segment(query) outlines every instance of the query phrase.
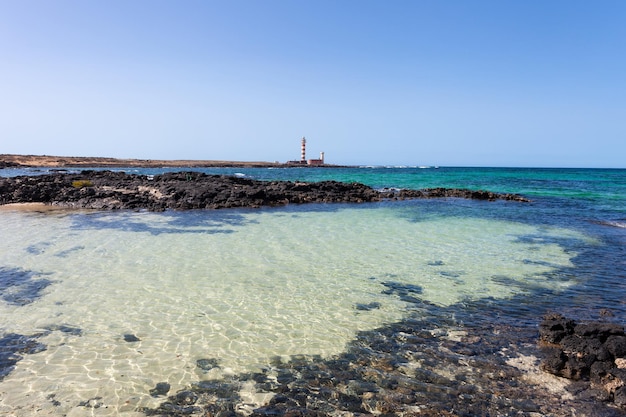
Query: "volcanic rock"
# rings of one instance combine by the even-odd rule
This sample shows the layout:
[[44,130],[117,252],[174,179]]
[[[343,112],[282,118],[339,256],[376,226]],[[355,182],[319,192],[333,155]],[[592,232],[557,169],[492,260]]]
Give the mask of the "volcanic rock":
[[0,204],[19,203],[41,203],[62,207],[106,210],[129,209],[143,209],[151,211],[230,208],[241,207],[279,206],[290,204],[319,203],[358,203],[379,201],[389,199],[437,198],[447,197],[492,200],[498,199],[520,201],[529,201],[523,197],[513,194],[500,194],[484,191],[439,188],[420,190],[376,190],[361,183],[344,183],[336,181],[324,181],[315,183],[283,181],[263,181],[231,176],[210,175],[196,172],[174,172],[151,176],[127,174],[120,172],[86,170],[79,173],[57,173],[45,175],[0,178]]
[[600,322],[579,324],[558,314],[548,314],[540,325],[540,342],[543,346],[544,356],[542,367],[545,371],[555,375],[578,381],[589,381],[591,388],[601,388],[606,393],[602,398],[613,402],[617,405],[626,408],[626,370],[622,366],[626,361],[626,336],[623,326],[617,324]]

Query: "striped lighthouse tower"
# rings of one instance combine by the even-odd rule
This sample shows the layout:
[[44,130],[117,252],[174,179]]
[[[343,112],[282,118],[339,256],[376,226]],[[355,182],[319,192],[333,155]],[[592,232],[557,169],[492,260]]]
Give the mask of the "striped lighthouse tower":
[[306,141],[305,137],[303,137],[301,143],[301,163],[306,163]]

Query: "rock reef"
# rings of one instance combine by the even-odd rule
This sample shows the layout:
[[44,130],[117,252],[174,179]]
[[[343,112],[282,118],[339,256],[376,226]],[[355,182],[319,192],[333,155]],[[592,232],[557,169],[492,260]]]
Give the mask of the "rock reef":
[[150,176],[108,171],[83,171],[75,174],[65,173],[7,178],[0,178],[0,204],[23,203],[42,203],[61,207],[106,210],[131,209],[143,209],[151,211],[230,208],[243,207],[280,206],[290,204],[319,203],[358,203],[379,201],[390,199],[439,198],[445,197],[487,200],[507,200],[527,202],[527,198],[514,194],[500,194],[491,192],[460,189],[437,188],[420,190],[396,189],[377,190],[360,183],[344,183],[335,181],[309,182],[275,181],[263,181],[233,176],[209,175],[197,172],[176,172]]

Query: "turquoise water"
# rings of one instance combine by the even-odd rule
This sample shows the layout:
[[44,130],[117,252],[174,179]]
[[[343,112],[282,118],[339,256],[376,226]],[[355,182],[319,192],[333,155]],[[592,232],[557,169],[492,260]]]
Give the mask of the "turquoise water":
[[[32,212],[3,209],[0,213],[0,349],[21,342],[26,347],[12,358],[3,357],[0,372],[0,413],[28,416],[36,410],[43,415],[140,415],[137,409],[159,404],[148,392],[158,383],[167,381],[175,392],[199,381],[220,379],[269,367],[275,357],[289,358],[301,354],[328,358],[342,353],[358,334],[393,324],[409,316],[419,316],[424,304],[450,312],[468,327],[485,325],[496,316],[499,323],[534,328],[547,311],[560,311],[582,319],[598,317],[600,311],[610,311],[610,320],[624,322],[626,307],[626,170],[463,168],[362,168],[206,169],[202,172],[245,176],[265,180],[315,181],[322,180],[359,181],[377,188],[457,187],[519,193],[531,198],[531,203],[470,201],[454,199],[406,201],[356,205],[326,204],[260,209],[152,213],[142,212]],[[266,393],[246,392],[249,405],[268,401]],[[30,170],[2,170],[1,176],[45,172]],[[95,398],[105,406],[85,409],[84,403]],[[157,174],[165,170],[127,170],[144,175]]]
[[[359,168],[201,168],[187,169],[212,174],[228,175],[243,174],[249,177],[264,180],[318,181],[331,180],[346,182],[360,182],[376,188],[392,187],[417,189],[432,187],[487,189],[491,191],[519,193],[529,195],[594,199],[610,199],[623,202],[626,194],[626,170],[620,169],[535,168],[467,168],[463,167],[413,168],[389,167],[361,167]],[[30,168],[28,169],[5,169],[0,172],[0,176],[33,175],[52,172],[46,169]],[[173,168],[135,169],[114,169],[115,170],[148,175],[181,170]]]

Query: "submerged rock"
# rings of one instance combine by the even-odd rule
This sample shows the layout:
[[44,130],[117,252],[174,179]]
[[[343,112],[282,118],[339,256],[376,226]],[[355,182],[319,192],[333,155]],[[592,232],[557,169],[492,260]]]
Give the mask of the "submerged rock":
[[151,389],[150,391],[150,395],[154,397],[156,397],[162,395],[166,395],[169,391],[171,387],[169,383],[165,382],[160,382],[156,384],[155,388]]
[[206,372],[210,371],[210,370],[215,368],[219,368],[219,360],[214,358],[205,358],[201,359],[196,360],[196,366],[202,370]]
[[[325,358],[303,355],[273,358],[260,372],[226,376],[222,379],[201,381],[167,399],[155,409],[141,408],[146,415],[177,416],[192,414],[226,417],[339,416],[349,417],[370,415],[389,416],[513,416],[532,417],[540,415],[559,417],[571,416],[574,409],[578,415],[603,417],[623,415],[618,411],[598,402],[593,398],[573,398],[553,387],[546,389],[547,382],[527,377],[526,372],[541,373],[531,355],[537,352],[535,328],[516,327],[501,323],[501,318],[484,315],[484,326],[473,327],[455,322],[452,312],[460,315],[461,323],[465,318],[462,311],[437,307],[424,302],[420,315],[381,328],[359,333],[342,354]],[[527,360],[532,362],[528,370],[511,365],[513,358],[521,363]],[[251,393],[259,394],[260,402],[251,401]],[[624,394],[617,388],[616,399]],[[419,290],[411,287],[402,290]],[[477,309],[471,314],[481,314]]]
[[138,342],[142,340],[133,334],[124,334],[123,337],[124,341],[131,343],[132,342]]
[[513,194],[500,194],[484,191],[439,188],[420,190],[376,190],[361,183],[344,183],[336,181],[325,181],[313,183],[284,181],[263,181],[231,176],[209,175],[196,172],[175,172],[151,176],[126,174],[122,172],[100,171],[83,171],[75,174],[64,173],[36,176],[21,176],[9,178],[0,178],[0,204],[36,202],[63,207],[106,210],[125,209],[145,209],[150,211],[230,208],[243,207],[279,206],[289,204],[320,203],[358,203],[379,201],[389,199],[439,198],[447,197],[492,200],[498,199],[520,201],[529,201],[523,197]]
[[44,334],[38,334],[29,336],[15,333],[1,334],[0,341],[0,380],[7,376],[14,368],[17,363],[22,359],[24,354],[35,354],[46,350],[47,346],[37,340]]
[[20,306],[24,306],[33,302],[42,296],[44,290],[54,282],[44,278],[38,278],[43,274],[32,271],[19,268],[6,267],[0,266],[0,299],[10,304]]
[[375,309],[379,309],[382,305],[378,302],[372,302],[368,303],[358,303],[354,306],[356,310],[365,311],[370,311]]

